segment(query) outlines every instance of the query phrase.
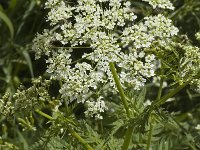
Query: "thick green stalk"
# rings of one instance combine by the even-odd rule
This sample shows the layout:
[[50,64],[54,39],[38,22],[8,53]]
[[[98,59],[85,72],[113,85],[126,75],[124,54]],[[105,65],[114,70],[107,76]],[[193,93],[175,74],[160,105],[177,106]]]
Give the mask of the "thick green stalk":
[[130,117],[130,112],[128,107],[128,103],[122,87],[117,73],[115,67],[115,66],[113,62],[110,62],[109,65],[110,65],[110,69],[112,73],[116,86],[118,90],[123,104],[126,111],[127,116]]
[[150,127],[148,137],[147,145],[146,150],[150,150],[151,142],[152,136],[153,126],[151,120],[150,122]]
[[130,142],[131,140],[132,134],[134,127],[135,126],[129,125],[125,135],[124,144],[123,142],[122,150],[127,150]]
[[182,85],[180,85],[173,90],[171,91],[167,94],[162,97],[154,102],[154,104],[153,102],[154,106],[158,106],[157,107],[165,103],[168,99],[172,97],[176,94],[186,86],[190,83],[188,82],[183,83]]
[[[74,138],[75,138],[81,143],[82,143],[83,146],[88,150],[93,150],[93,149],[80,135],[70,128],[68,128],[68,129]],[[43,112],[38,109],[35,110],[35,111],[42,116],[50,120],[51,120],[53,119],[54,118],[49,115]]]
[[[115,66],[113,62],[110,62],[109,65],[110,65],[110,69],[112,73],[116,86],[118,90],[123,104],[126,111],[126,113],[129,119],[130,117],[130,113],[127,100],[120,82],[120,80],[116,71],[116,70]],[[130,125],[129,125],[125,135],[124,144],[123,142],[122,150],[127,150],[130,142],[133,130],[134,127]]]
[[163,77],[162,79],[161,77],[160,84],[157,97],[156,100],[159,100],[161,98],[163,85]]
[[74,137],[81,143],[85,146],[86,149],[87,147],[87,150],[93,150],[93,149],[83,138],[79,136],[79,134],[75,132],[75,131],[70,128],[67,130],[69,130],[73,137]]

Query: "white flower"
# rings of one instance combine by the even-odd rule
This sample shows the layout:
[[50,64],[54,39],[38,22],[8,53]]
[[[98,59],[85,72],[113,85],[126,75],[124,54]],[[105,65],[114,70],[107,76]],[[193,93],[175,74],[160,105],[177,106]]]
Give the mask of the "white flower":
[[200,124],[198,124],[195,128],[196,130],[200,130]]
[[[53,0],[49,0],[51,1],[47,1],[46,4],[45,2],[46,8],[51,8],[51,9],[47,16],[47,21],[48,21],[52,22],[49,24],[54,25],[60,22],[61,21],[67,20],[68,19],[72,17],[72,11],[74,8],[68,5],[66,6],[64,2],[63,1]],[[53,3],[50,2],[52,1]]]
[[100,96],[96,101],[92,100],[92,101],[87,100],[89,101],[86,101],[88,108],[86,112],[85,110],[85,115],[91,117],[95,117],[95,119],[103,119],[103,116],[102,118],[101,113],[108,109],[106,105],[105,104],[105,103],[102,99],[104,98]]
[[[164,43],[178,32],[177,28],[173,26],[171,20],[161,15],[145,17],[144,20],[137,24],[135,20],[137,17],[131,10],[131,4],[129,1],[117,0],[78,0],[76,5],[60,0],[49,0],[45,3],[45,7],[50,10],[46,20],[50,22],[50,25],[54,26],[52,30],[44,30],[44,34],[38,34],[34,40],[33,49],[36,54],[36,58],[40,58],[42,54],[48,56],[46,63],[48,64],[47,71],[53,79],[62,81],[62,85],[59,91],[62,99],[64,99],[69,103],[75,100],[82,103],[87,102],[88,106],[86,113],[87,116],[92,116],[100,119],[103,117],[99,114],[106,110],[106,107],[102,97],[101,91],[106,85],[111,92],[116,93],[117,89],[110,69],[109,62],[115,62],[117,69],[123,88],[127,86],[132,86],[134,90],[139,90],[146,84],[146,78],[152,78],[155,74],[155,67],[154,62],[156,58],[153,54],[148,54],[148,50],[154,41],[160,41],[160,43]],[[79,58],[75,60],[73,56],[74,51],[84,51],[85,53]],[[58,48],[54,43],[58,43],[63,48]],[[169,4],[162,2],[167,9]],[[99,98],[95,99],[96,93],[99,93]],[[155,6],[161,7],[161,2]],[[102,3],[106,3],[105,7],[102,7]],[[80,48],[83,47],[85,51]]]
[[166,41],[171,37],[178,34],[178,29],[172,25],[172,21],[169,19],[160,14],[156,15],[158,16],[152,16],[146,17],[144,18],[145,22],[142,22],[137,25],[134,25],[130,27],[125,28],[123,31],[123,35],[121,38],[122,42],[124,47],[129,46],[132,44],[134,48],[138,49],[143,48],[148,48],[151,46],[152,42],[159,39],[162,41]]
[[149,106],[149,104],[150,106],[152,102],[148,99],[147,99],[144,104],[145,107]]
[[53,39],[53,37],[50,31],[46,29],[45,29],[43,33],[44,34],[37,34],[36,37],[33,41],[32,49],[35,53],[35,58],[38,59],[40,58],[42,54],[44,54],[48,56],[49,56],[50,51],[49,50],[50,44]]
[[171,0],[141,0],[147,2],[154,8],[154,9],[158,7],[158,8],[169,9],[173,10],[174,8],[174,7],[170,1]]

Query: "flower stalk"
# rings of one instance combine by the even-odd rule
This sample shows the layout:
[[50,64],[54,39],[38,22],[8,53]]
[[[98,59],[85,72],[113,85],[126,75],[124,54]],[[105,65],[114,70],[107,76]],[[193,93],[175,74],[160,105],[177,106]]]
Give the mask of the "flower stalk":
[[146,150],[150,150],[151,142],[153,129],[153,125],[151,117],[150,116],[151,121],[150,119],[150,127],[148,137]]
[[[123,104],[126,111],[127,117],[130,118],[130,113],[127,100],[125,95],[124,92],[124,91],[121,85],[120,80],[116,71],[115,64],[112,62],[110,62],[109,65],[110,65],[110,69],[112,73],[116,86],[118,90]],[[122,150],[127,150],[130,142],[133,130],[134,127],[130,125],[129,125],[125,135],[124,144],[123,142]]]
[[131,140],[132,134],[134,127],[135,126],[129,125],[125,135],[124,144],[123,142],[122,150],[127,150]]
[[118,90],[123,104],[126,111],[127,116],[130,117],[130,112],[128,107],[128,103],[126,97],[124,93],[124,91],[121,85],[120,80],[117,73],[115,68],[115,64],[112,62],[110,62],[109,65],[110,65],[110,69],[112,73],[116,86]]
[[151,104],[158,107],[161,105],[165,103],[168,99],[172,97],[185,87],[190,83],[192,79],[199,79],[200,77],[200,73],[198,73],[198,74],[186,82],[178,86],[173,90],[159,99],[155,101],[153,101],[155,102]]

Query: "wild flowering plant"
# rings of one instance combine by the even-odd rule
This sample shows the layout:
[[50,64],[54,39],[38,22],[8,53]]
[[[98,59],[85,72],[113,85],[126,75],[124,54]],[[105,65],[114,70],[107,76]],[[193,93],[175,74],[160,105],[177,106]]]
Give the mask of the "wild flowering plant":
[[[104,89],[107,88],[110,92],[117,93],[117,88],[114,80],[115,76],[112,72],[113,71],[118,73],[120,82],[123,88],[131,87],[135,90],[139,90],[146,84],[146,79],[154,76],[156,67],[155,67],[154,63],[156,59],[154,54],[148,51],[153,42],[157,41],[161,44],[167,44],[172,36],[177,35],[178,29],[172,25],[171,20],[170,20],[161,14],[145,17],[144,20],[139,23],[136,22],[137,17],[131,9],[131,3],[127,1],[111,0],[113,1],[83,0],[77,1],[77,4],[73,4],[72,3],[56,0],[52,1],[47,1],[45,5],[47,9],[50,9],[47,20],[54,29],[52,30],[44,30],[43,34],[38,34],[34,41],[33,49],[36,54],[36,58],[40,58],[44,54],[48,56],[46,63],[48,64],[47,71],[51,75],[51,79],[59,80],[63,82],[60,91],[61,95],[61,99],[65,100],[69,103],[76,101],[88,104],[89,109],[84,113],[97,119],[102,119],[101,112],[108,109],[105,104]],[[73,55],[74,51],[80,51],[83,49],[80,58],[73,59]],[[160,3],[157,7],[166,7],[172,8],[170,3],[161,5]],[[56,47],[55,42],[62,47]],[[114,69],[116,65],[117,70]]]
[[[48,80],[39,79],[33,80],[33,86],[29,88],[20,87],[13,97],[15,103],[15,107],[11,106],[10,102],[6,102],[4,106],[8,110],[3,112],[8,114],[17,112],[34,111],[50,120],[51,126],[47,134],[52,137],[62,139],[63,135],[67,137],[72,136],[76,139],[87,149],[117,149],[120,147],[125,150],[126,149],[142,147],[148,149],[155,149],[159,146],[152,143],[151,139],[154,126],[162,127],[163,118],[168,118],[167,123],[172,123],[176,129],[175,122],[159,107],[190,83],[198,91],[199,82],[200,56],[199,48],[188,42],[182,42],[178,35],[178,29],[167,16],[161,13],[156,14],[152,13],[143,17],[139,16],[135,10],[136,5],[134,1],[122,0],[79,0],[75,1],[53,0],[48,0],[45,4],[48,14],[46,19],[50,24],[50,29],[45,29],[42,34],[38,33],[33,41],[32,49],[35,53],[35,58],[38,59],[45,56],[47,67],[46,71],[50,77]],[[94,121],[103,123],[105,119],[110,117],[116,119],[112,124],[114,130],[109,134],[99,135],[91,127],[90,123]],[[155,83],[159,86],[158,94],[154,101],[152,99],[149,106],[145,104],[146,87],[152,82],[153,78],[159,82]],[[143,0],[145,5],[149,3],[153,9],[164,9],[173,10],[174,8],[172,4],[169,0]],[[148,132],[147,137],[143,137],[145,142],[142,146],[133,144],[132,133],[143,133]],[[55,97],[51,96],[50,90],[51,82],[59,81],[59,93]],[[76,119],[72,110],[81,105],[83,106],[84,116],[81,120]],[[30,120],[18,119],[26,129],[36,130]],[[80,144],[76,144],[68,139],[70,144],[64,143],[65,146],[72,149],[83,149]],[[168,89],[167,94],[163,96],[163,84],[169,82],[171,85],[172,89]],[[53,115],[51,116],[41,111],[47,104]],[[91,140],[83,137],[88,134],[98,139],[90,141]],[[122,129],[122,133],[121,138],[113,136]],[[4,97],[1,101],[3,105],[3,99],[9,99]],[[197,34],[197,39],[199,39],[199,34]],[[68,131],[70,135],[66,134]]]

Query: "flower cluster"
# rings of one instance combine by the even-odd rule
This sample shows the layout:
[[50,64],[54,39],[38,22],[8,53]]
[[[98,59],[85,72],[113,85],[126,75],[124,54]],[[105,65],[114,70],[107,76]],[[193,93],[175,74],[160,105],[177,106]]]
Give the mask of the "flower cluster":
[[104,82],[103,75],[101,72],[98,72],[93,70],[91,65],[84,62],[85,63],[77,63],[74,68],[72,68],[68,74],[64,75],[67,77],[63,80],[64,82],[64,83],[60,90],[61,95],[62,93],[62,98],[68,100],[68,102],[73,102],[71,101],[76,100],[83,103],[92,95],[92,91],[95,91],[97,88],[98,84],[101,84],[99,83]]
[[[200,80],[193,77],[197,76],[200,72],[200,48],[196,46],[193,46],[188,44],[184,44],[178,43],[178,48],[181,48],[183,51],[183,56],[180,60],[179,65],[180,63],[179,70],[179,79],[181,83],[184,82],[192,80],[191,81],[190,84],[194,90],[199,93],[200,91]],[[195,78],[194,79],[191,80],[191,78]]]
[[44,8],[50,8],[50,10],[48,14],[47,20],[51,22],[50,25],[54,25],[58,23],[63,20],[67,20],[67,19],[72,17],[72,11],[74,8],[72,7],[68,7],[65,3],[65,2],[58,0],[48,0],[50,1],[46,2],[45,6],[47,6]]
[[40,58],[42,54],[44,54],[48,56],[49,56],[49,52],[50,54],[49,50],[50,44],[53,39],[53,36],[51,35],[51,31],[50,31],[46,29],[43,32],[43,34],[39,34],[39,32],[36,36],[36,38],[34,38],[32,48],[35,52],[35,59],[39,59]]
[[123,31],[122,42],[124,45],[122,46],[127,46],[128,44],[130,48],[130,43],[134,42],[133,44],[134,48],[138,49],[139,48],[149,48],[153,41],[157,40],[162,39],[163,43],[162,44],[169,38],[174,35],[177,35],[178,31],[178,28],[177,28],[172,25],[172,21],[161,14],[156,15],[158,16],[153,16],[145,17],[144,19],[145,21],[133,26],[125,28]]
[[104,98],[100,96],[96,101],[92,100],[93,101],[87,100],[86,103],[88,107],[87,111],[85,111],[85,114],[86,116],[95,117],[95,119],[100,119],[104,118],[99,114],[101,113],[108,109],[105,104],[105,103],[102,99]]
[[0,114],[6,116],[13,114],[13,111],[14,107],[11,101],[10,102],[11,95],[9,93],[5,93],[4,95],[0,100]]
[[[128,83],[132,85],[134,85],[134,89],[137,90],[138,90],[143,86],[146,81],[145,77],[153,77],[154,75],[154,66],[153,61],[155,60],[155,56],[153,54],[149,55],[145,54],[143,51],[139,53],[139,54],[135,52],[128,55],[123,55],[126,57],[122,58],[127,61],[121,61],[118,66],[122,68],[122,70],[120,73],[120,79],[122,83]],[[141,60],[144,59],[143,61]]]
[[172,4],[169,0],[141,0],[147,2],[154,8],[154,9],[158,7],[159,8],[165,9],[169,9],[173,10],[174,8]]
[[[129,1],[117,0],[78,0],[76,5],[59,0],[48,0],[45,4],[46,8],[51,10],[48,14],[47,19],[54,28],[51,30],[44,30],[43,34],[38,34],[34,40],[33,49],[35,51],[37,59],[44,54],[48,56],[46,61],[48,65],[47,72],[51,74],[51,78],[62,81],[62,85],[60,91],[61,97],[70,103],[75,100],[82,103],[87,102],[88,104],[88,109],[85,113],[89,116],[94,115],[101,119],[101,115],[97,114],[105,111],[104,103],[101,96],[101,91],[105,85],[110,87],[115,92],[117,92],[110,68],[109,63],[113,61],[116,65],[120,78],[123,87],[132,86],[135,90],[139,90],[145,83],[147,78],[153,77],[155,75],[154,62],[156,59],[154,55],[144,52],[144,49],[149,48],[153,42],[157,40],[164,41],[177,34],[178,30],[177,28],[173,26],[171,20],[162,15],[152,16],[147,17],[139,23],[135,22],[137,17],[131,10],[131,4]],[[168,8],[170,3],[158,2],[158,7]],[[83,55],[79,58],[75,59],[73,55],[76,51],[82,51]],[[58,48],[55,43],[62,46]],[[98,98],[92,98],[97,97],[98,92]]]
[[13,98],[15,102],[14,109],[15,112],[16,110],[16,113],[20,113],[33,111],[37,106],[38,108],[40,104],[46,101],[50,101],[51,100],[50,96],[48,92],[48,89],[50,85],[49,80],[42,81],[42,78],[40,77],[37,79],[33,79],[32,82],[33,86],[32,86],[27,89],[22,85],[18,88],[17,92],[13,95]]
[[187,77],[192,75],[194,76],[199,72],[200,64],[200,49],[198,47],[189,45],[180,45],[182,44],[178,45],[184,50],[184,56],[182,60],[181,61],[181,67],[180,65],[181,71],[181,75],[182,77],[186,77],[187,79]]

